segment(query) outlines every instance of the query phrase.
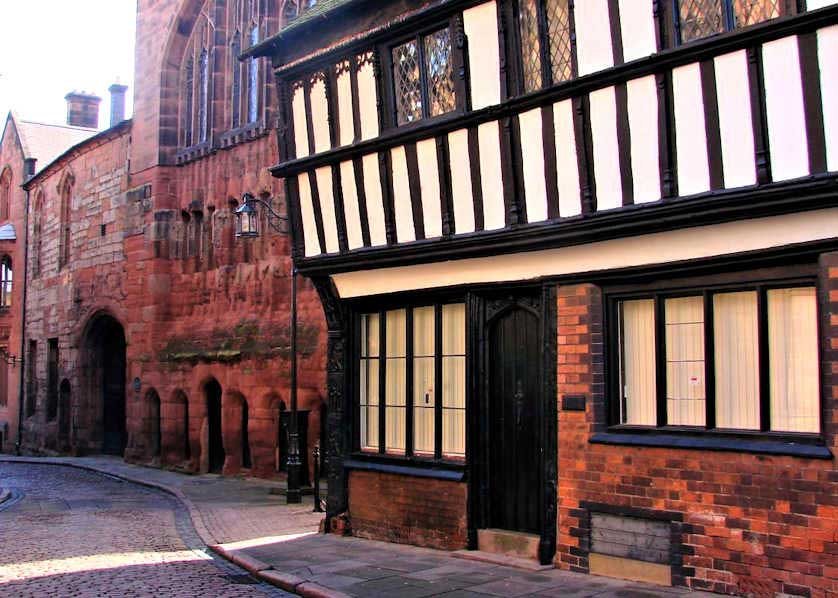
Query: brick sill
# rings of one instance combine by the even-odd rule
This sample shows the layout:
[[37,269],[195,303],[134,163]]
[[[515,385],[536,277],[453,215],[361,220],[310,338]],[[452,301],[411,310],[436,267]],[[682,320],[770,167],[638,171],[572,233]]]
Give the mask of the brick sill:
[[426,467],[422,467],[375,462],[371,462],[349,459],[344,462],[344,467],[349,470],[355,470],[370,471],[426,478],[430,478],[460,482],[464,479],[465,472],[460,470],[443,470]]
[[673,434],[640,434],[607,432],[595,434],[588,441],[593,444],[689,449],[775,455],[820,459],[832,459],[833,455],[827,447],[809,444],[803,444],[792,441],[727,438],[715,436],[685,436]]

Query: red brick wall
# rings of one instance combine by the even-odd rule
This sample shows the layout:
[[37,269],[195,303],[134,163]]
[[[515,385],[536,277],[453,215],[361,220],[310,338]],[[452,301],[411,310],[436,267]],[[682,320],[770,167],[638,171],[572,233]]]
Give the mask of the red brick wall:
[[466,483],[364,471],[352,471],[349,477],[349,512],[353,535],[365,538],[443,549],[462,549],[466,547],[467,537],[467,524],[466,517],[467,487]]
[[[596,445],[588,443],[589,436],[605,427],[601,292],[593,284],[561,287],[558,293],[558,401],[566,394],[586,393],[588,399],[586,412],[561,412],[559,416],[558,552],[555,561],[561,568],[588,571],[587,517],[586,502],[636,509],[668,512],[683,520],[676,524],[682,544],[673,558],[674,581],[696,589],[769,597],[777,592],[817,597],[838,597],[838,472],[835,461],[695,450]],[[825,297],[823,366],[826,440],[833,454],[838,453],[838,314],[838,254],[822,256],[820,291]]]

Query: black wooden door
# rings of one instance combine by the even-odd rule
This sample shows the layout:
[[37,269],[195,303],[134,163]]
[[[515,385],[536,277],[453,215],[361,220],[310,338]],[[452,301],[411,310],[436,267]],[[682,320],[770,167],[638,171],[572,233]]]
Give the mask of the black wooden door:
[[104,344],[102,363],[102,388],[104,407],[104,432],[103,453],[121,456],[125,450],[127,440],[126,423],[126,394],[125,381],[126,361],[124,341],[115,334]]
[[534,533],[540,533],[542,528],[542,495],[543,463],[540,447],[541,437],[541,321],[537,313],[522,305],[512,304],[488,321],[487,337],[489,345],[487,355],[490,444],[489,449],[488,478],[490,503],[488,510],[488,527]]
[[218,473],[222,472],[226,456],[223,444],[222,421],[222,390],[217,381],[211,380],[205,387],[207,411],[209,451],[209,461],[208,466],[210,472]]

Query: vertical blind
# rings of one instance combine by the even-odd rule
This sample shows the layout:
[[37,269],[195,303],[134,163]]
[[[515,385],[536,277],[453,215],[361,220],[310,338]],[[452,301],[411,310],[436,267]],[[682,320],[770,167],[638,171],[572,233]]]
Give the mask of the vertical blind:
[[[816,433],[820,430],[819,402],[820,394],[816,289],[812,287],[706,292],[689,296],[621,300],[617,304],[618,343],[616,359],[619,368],[620,400],[618,419],[621,424],[653,426],[658,424],[658,375],[664,378],[666,412],[662,420],[668,425],[706,427],[708,407],[718,429]],[[661,306],[663,317],[663,350],[657,346],[658,310]],[[712,373],[714,382],[708,390],[705,371]],[[708,305],[712,312],[712,326],[704,319]]]
[[[359,362],[359,421],[360,449],[364,451],[404,454],[410,451],[418,457],[434,457],[465,458],[465,412],[466,328],[464,303],[436,306],[424,306],[384,312],[384,346],[380,348],[381,314],[363,314],[360,319],[361,336]],[[408,447],[408,409],[412,418],[412,444]],[[379,434],[383,407],[384,445],[382,450]],[[384,389],[383,406],[378,396],[381,383]]]

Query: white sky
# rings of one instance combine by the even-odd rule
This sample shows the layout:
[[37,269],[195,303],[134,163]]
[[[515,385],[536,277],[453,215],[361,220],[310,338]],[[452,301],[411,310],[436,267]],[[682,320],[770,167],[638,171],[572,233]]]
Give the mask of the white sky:
[[0,0],[0,21],[3,25],[0,42],[0,130],[10,109],[14,109],[23,119],[59,124],[66,122],[66,105],[64,97],[69,91],[80,90],[94,93],[103,98],[100,107],[100,129],[109,126],[110,98],[107,88],[116,81],[128,85],[126,117],[132,114],[136,4],[136,0]]

